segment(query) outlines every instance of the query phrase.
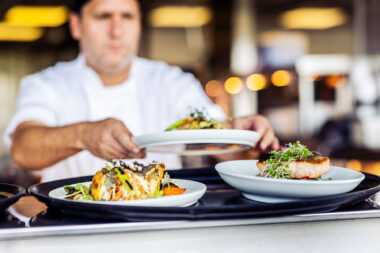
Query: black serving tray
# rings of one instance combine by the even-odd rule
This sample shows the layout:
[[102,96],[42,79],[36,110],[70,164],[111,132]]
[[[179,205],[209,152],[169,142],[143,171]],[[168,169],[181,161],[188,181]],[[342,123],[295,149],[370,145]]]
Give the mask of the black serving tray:
[[380,190],[380,177],[369,174],[365,174],[365,178],[358,187],[348,193],[323,197],[307,199],[300,201],[288,203],[279,203],[271,204],[253,201],[243,197],[239,191],[224,183],[215,170],[210,168],[204,169],[184,169],[170,172],[171,178],[185,179],[202,182],[207,185],[207,190],[205,195],[195,205],[188,207],[142,207],[111,205],[104,205],[92,203],[66,201],[49,197],[48,193],[52,190],[67,184],[73,184],[91,180],[91,176],[79,177],[48,182],[35,185],[29,188],[29,192],[38,199],[48,205],[49,209],[53,212],[57,212],[65,216],[75,216],[91,220],[128,221],[173,220],[189,220],[245,218],[277,216],[306,213],[327,212],[356,205],[366,200],[366,199]]
[[1,198],[0,199],[0,213],[4,213],[5,210],[14,203],[18,201],[24,194],[25,196],[25,189],[21,186],[11,184],[1,183],[0,184],[0,192],[5,192],[13,195],[11,197]]
[[13,228],[20,228],[25,227],[25,223],[15,217],[7,211],[4,211],[0,217],[0,229]]

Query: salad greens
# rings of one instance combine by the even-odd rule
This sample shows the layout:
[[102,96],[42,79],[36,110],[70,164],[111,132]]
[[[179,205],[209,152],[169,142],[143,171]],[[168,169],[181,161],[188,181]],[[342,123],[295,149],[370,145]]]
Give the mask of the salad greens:
[[224,125],[223,127],[216,119],[209,117],[206,116],[206,112],[203,110],[194,109],[194,111],[190,113],[190,116],[184,119],[182,119],[169,126],[165,131],[170,131],[176,129],[224,129]]
[[89,188],[86,186],[80,183],[79,183],[74,186],[68,185],[64,185],[64,189],[67,193],[67,195],[65,195],[65,198],[75,200],[94,200],[90,193],[89,192]]

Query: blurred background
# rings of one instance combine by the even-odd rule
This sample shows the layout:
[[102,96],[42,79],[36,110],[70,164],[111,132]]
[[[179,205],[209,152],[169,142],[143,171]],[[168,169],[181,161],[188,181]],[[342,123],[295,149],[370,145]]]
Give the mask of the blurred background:
[[[299,140],[310,148],[332,158],[334,164],[380,175],[380,30],[380,1],[376,0],[165,0],[151,1],[143,0],[141,4],[143,15],[143,34],[139,56],[155,60],[161,60],[193,73],[200,81],[212,101],[220,105],[229,116],[242,116],[254,113],[260,113],[268,117],[282,143]],[[14,112],[20,78],[62,61],[72,60],[78,55],[78,45],[70,36],[67,22],[69,6],[73,0],[0,0],[0,131],[1,135]],[[36,181],[27,171],[13,169],[9,155],[9,151],[1,141],[0,148],[0,181],[29,185]],[[186,167],[209,166],[213,161],[206,158],[188,157],[183,159]]]

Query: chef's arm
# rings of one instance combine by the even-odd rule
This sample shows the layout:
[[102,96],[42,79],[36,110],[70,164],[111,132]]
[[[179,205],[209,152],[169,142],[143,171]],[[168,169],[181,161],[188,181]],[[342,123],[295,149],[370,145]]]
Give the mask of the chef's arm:
[[120,159],[133,158],[143,158],[145,154],[132,140],[132,135],[126,127],[121,121],[112,118],[95,122],[84,122],[58,127],[49,127],[38,121],[26,121],[19,124],[12,135],[12,140],[11,153],[13,161],[16,166],[34,170],[40,170],[50,166],[83,150],[87,150],[97,157],[104,158]]

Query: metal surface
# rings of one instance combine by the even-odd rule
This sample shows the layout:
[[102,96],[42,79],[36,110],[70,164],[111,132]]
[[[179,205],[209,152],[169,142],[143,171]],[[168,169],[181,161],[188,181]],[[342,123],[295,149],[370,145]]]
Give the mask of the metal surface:
[[18,228],[4,229],[0,229],[0,240],[4,240],[25,238],[53,236],[72,235],[97,234],[104,233],[136,232],[141,231],[164,230],[181,229],[200,228],[250,225],[273,224],[292,223],[311,222],[332,221],[360,219],[380,218],[380,210],[368,210],[366,211],[339,212],[310,214],[276,217],[245,219],[217,220],[199,221],[170,221],[148,222],[136,222],[114,223],[83,225],[75,225],[55,226]]

